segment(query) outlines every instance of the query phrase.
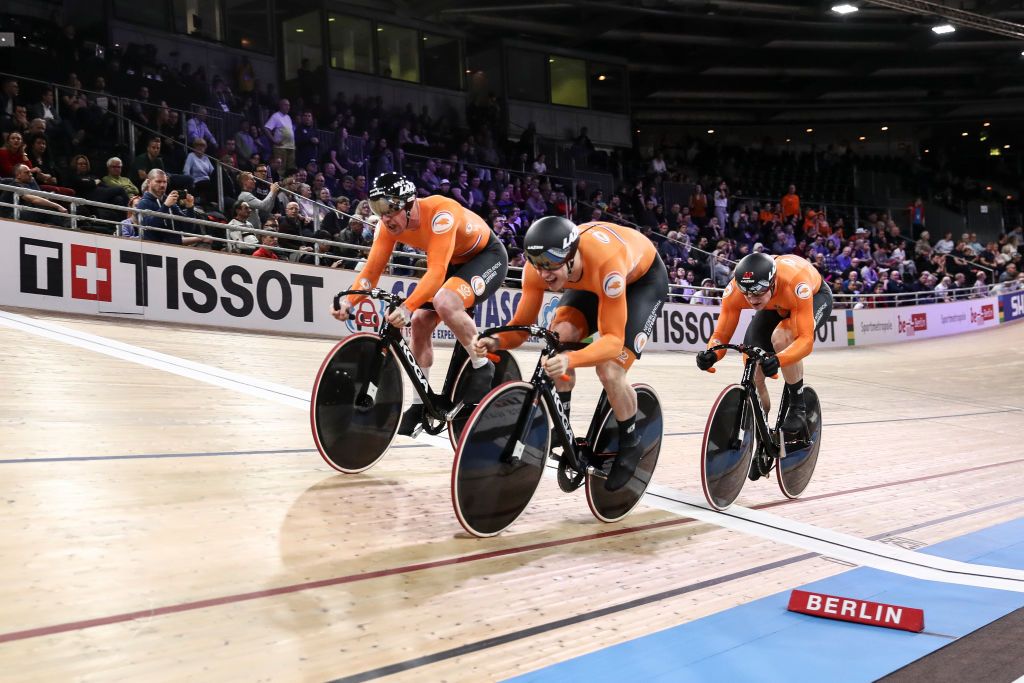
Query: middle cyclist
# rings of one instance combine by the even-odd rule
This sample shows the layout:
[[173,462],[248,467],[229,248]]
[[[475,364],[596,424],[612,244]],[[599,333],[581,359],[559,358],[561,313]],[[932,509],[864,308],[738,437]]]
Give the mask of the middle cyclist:
[[[523,246],[528,263],[523,268],[522,295],[510,325],[536,325],[545,290],[557,291],[570,290],[561,297],[551,326],[563,342],[576,342],[598,331],[601,336],[582,350],[561,353],[546,359],[544,366],[568,412],[576,368],[594,366],[618,423],[620,447],[604,487],[611,492],[628,484],[642,456],[640,434],[636,432],[637,394],[627,381],[626,372],[643,351],[669,292],[667,270],[650,239],[635,230],[601,222],[584,223],[578,227],[563,217],[551,216],[538,219],[525,233]],[[526,333],[505,333],[492,338],[477,339],[472,347],[479,357],[501,348],[514,348],[526,341]]]
[[[472,366],[462,398],[466,404],[477,404],[490,388],[495,366],[485,357],[478,357],[469,349],[478,329],[467,309],[493,295],[504,282],[508,266],[507,251],[483,219],[453,200],[439,195],[416,199],[415,185],[399,173],[389,172],[376,177],[368,194],[371,209],[379,218],[384,229],[378,231],[362,271],[355,278],[355,288],[369,289],[376,285],[398,242],[426,251],[427,268],[412,294],[387,318],[391,324],[400,327],[412,324],[411,348],[418,364],[428,376],[433,360],[432,333],[442,320],[469,353]],[[424,408],[418,393],[414,392],[412,405],[403,414],[398,430],[398,434],[411,435],[423,420]],[[339,309],[331,309],[332,316],[342,321],[347,319],[353,306],[363,297],[353,295],[341,300]]]

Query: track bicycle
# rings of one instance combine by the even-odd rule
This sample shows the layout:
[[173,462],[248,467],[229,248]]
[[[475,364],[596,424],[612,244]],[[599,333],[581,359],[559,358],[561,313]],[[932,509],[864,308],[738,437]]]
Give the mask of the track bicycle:
[[748,478],[753,480],[770,475],[772,469],[776,469],[778,485],[784,496],[793,499],[799,497],[809,483],[814,472],[821,443],[822,429],[820,402],[815,391],[806,384],[803,389],[806,417],[804,427],[797,433],[783,432],[781,425],[788,408],[788,394],[784,391],[775,426],[769,429],[766,413],[754,383],[754,374],[757,366],[770,355],[759,347],[729,344],[711,346],[707,351],[734,350],[746,355],[741,382],[724,388],[713,405],[705,427],[702,448],[702,487],[708,503],[717,510],[725,510],[736,500]]
[[[310,421],[315,444],[323,459],[334,469],[346,473],[362,472],[375,464],[387,451],[397,432],[402,412],[404,388],[399,368],[403,369],[425,406],[422,430],[435,436],[447,428],[450,441],[454,447],[471,411],[459,400],[470,359],[464,347],[456,342],[441,392],[435,394],[399,328],[389,324],[386,316],[375,312],[368,323],[377,325],[376,331],[354,333],[339,341],[325,357],[314,382],[310,406]],[[384,302],[389,314],[404,302],[404,298],[379,288],[369,290],[353,289],[340,292],[334,297],[334,307],[338,308],[342,296],[361,295]],[[502,351],[490,358],[496,364],[492,387],[521,377],[517,363],[510,353]]]
[[663,419],[659,399],[653,388],[644,384],[633,384],[639,401],[635,425],[640,434],[643,454],[630,483],[615,492],[608,492],[603,485],[618,449],[618,425],[604,391],[601,395],[585,438],[576,437],[552,381],[543,369],[543,360],[562,351],[582,348],[586,344],[560,343],[557,333],[537,325],[496,327],[481,332],[481,338],[505,332],[525,332],[545,343],[530,381],[509,381],[492,390],[472,412],[457,446],[452,474],[452,499],[457,518],[465,530],[476,537],[494,536],[509,527],[525,510],[539,485],[549,454],[557,465],[557,481],[562,490],[570,493],[585,485],[589,509],[600,521],[615,522],[625,517],[639,502],[651,480],[658,459],[663,435]]

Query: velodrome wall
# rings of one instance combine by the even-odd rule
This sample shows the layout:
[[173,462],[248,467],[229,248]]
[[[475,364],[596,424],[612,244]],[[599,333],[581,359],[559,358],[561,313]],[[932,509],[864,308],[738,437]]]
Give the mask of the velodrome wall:
[[[354,272],[125,239],[10,221],[0,221],[0,305],[87,315],[333,337],[374,328],[383,305],[364,301],[353,320],[341,324],[328,315],[334,293],[353,285]],[[816,347],[843,347],[899,342],[943,336],[992,327],[1024,318],[1024,291],[1002,296],[948,303],[896,308],[834,311],[817,336]],[[647,349],[698,351],[706,346],[718,315],[717,307],[668,303],[654,325]],[[517,289],[502,289],[495,297],[476,308],[477,325],[485,328],[509,322],[521,295]],[[416,288],[416,278],[384,277],[378,285],[402,296]],[[549,323],[560,296],[548,293],[538,323]],[[745,311],[734,339],[740,339],[753,312]],[[438,339],[453,339],[443,326],[435,333]]]

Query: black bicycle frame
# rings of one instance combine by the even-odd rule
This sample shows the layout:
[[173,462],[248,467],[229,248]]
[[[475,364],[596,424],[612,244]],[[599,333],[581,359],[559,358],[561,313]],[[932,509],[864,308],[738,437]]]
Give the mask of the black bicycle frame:
[[[454,379],[452,371],[461,350],[463,356],[469,356],[461,344],[456,345],[446,378],[442,394],[438,394],[433,391],[425,374],[416,361],[415,357],[400,330],[389,322],[386,316],[382,316],[380,324],[376,332],[379,337],[379,353],[374,359],[370,377],[379,377],[389,347],[412,382],[414,388],[422,399],[423,404],[433,417],[440,420],[448,420],[448,413],[454,406],[449,405],[446,396],[451,392],[450,384]],[[379,289],[372,290],[349,290],[335,296],[335,309],[339,307],[340,297],[347,294],[362,294],[385,301],[388,305],[388,312],[392,311],[404,302],[402,298]],[[356,399],[357,405],[368,407],[375,401],[376,385],[370,383]]]

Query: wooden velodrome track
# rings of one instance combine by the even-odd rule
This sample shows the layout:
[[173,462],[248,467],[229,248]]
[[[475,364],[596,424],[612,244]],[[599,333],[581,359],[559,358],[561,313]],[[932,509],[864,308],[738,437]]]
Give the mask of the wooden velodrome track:
[[[142,364],[120,345],[114,357],[20,328],[1,325],[0,459],[3,496],[0,668],[4,680],[325,680],[329,679],[490,680],[510,677],[844,571],[849,565],[768,536],[727,529],[643,504],[621,524],[603,525],[591,516],[582,493],[564,494],[547,478],[524,516],[506,534],[482,541],[465,535],[453,515],[449,491],[451,452],[400,437],[381,463],[362,475],[342,475],[326,467],[314,450],[301,400],[244,393],[244,380],[210,384],[190,361],[285,386],[305,397],[330,341],[4,311],[81,333],[166,354],[164,370]],[[774,480],[749,483],[737,504],[832,532],[912,547],[930,544],[1024,516],[1022,328],[1008,325],[968,336],[814,353],[806,377],[821,397],[826,427],[818,470],[803,500],[785,504]],[[719,389],[739,376],[738,360],[728,359],[714,376],[696,371],[691,354],[651,353],[630,374],[659,390],[666,416],[666,434],[655,483],[700,500],[698,453],[707,412]],[[598,381],[586,370],[573,398],[574,422],[582,427],[597,396]],[[516,352],[524,372],[533,367],[535,354]],[[438,381],[449,353],[440,351],[433,378]]]

